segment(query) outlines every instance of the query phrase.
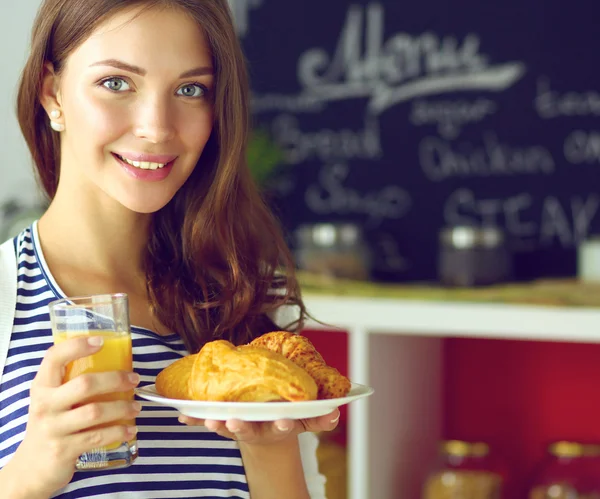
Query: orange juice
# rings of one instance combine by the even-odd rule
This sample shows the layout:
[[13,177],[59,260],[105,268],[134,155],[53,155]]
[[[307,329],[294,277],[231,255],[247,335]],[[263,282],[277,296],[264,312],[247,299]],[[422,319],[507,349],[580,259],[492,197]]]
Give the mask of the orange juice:
[[[131,335],[127,332],[121,332],[97,330],[77,332],[70,331],[66,333],[62,332],[54,335],[54,343],[58,344],[68,339],[83,336],[103,336],[104,343],[98,352],[89,356],[73,361],[67,365],[63,382],[66,382],[82,374],[115,371],[133,371]],[[133,400],[135,393],[131,390],[126,392],[116,392],[92,397],[84,402],[101,402],[121,400]],[[135,425],[135,420],[127,420],[116,423],[118,424]]]
[[[51,325],[55,344],[59,344],[72,338],[98,336],[103,339],[103,345],[94,354],[74,361],[65,366],[63,382],[66,383],[82,375],[98,376],[102,373],[118,371],[128,373],[133,370],[132,343],[130,332],[129,303],[127,293],[116,293],[74,297],[65,297],[48,303]],[[81,454],[75,464],[76,470],[99,470],[120,468],[129,466],[139,457],[137,440],[135,436],[130,439],[91,449]],[[94,396],[82,401],[77,405],[85,405],[89,403],[112,403],[120,401],[126,403],[134,399],[134,389],[125,391]],[[116,425],[135,426],[135,419],[128,420],[122,419],[99,425],[98,428]]]

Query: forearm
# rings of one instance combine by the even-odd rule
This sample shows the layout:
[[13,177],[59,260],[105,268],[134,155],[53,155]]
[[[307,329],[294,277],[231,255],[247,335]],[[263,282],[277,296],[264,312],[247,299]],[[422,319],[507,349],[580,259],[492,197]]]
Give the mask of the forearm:
[[49,499],[50,495],[33,490],[31,486],[31,477],[28,477],[26,470],[20,468],[18,463],[14,457],[4,468],[0,470],[0,489],[2,492],[1,496],[6,499]]
[[310,499],[304,475],[298,442],[297,438],[290,438],[289,440],[281,443],[268,445],[253,445],[240,442],[240,447],[249,486],[250,494],[252,499],[280,499],[284,497],[288,499]]

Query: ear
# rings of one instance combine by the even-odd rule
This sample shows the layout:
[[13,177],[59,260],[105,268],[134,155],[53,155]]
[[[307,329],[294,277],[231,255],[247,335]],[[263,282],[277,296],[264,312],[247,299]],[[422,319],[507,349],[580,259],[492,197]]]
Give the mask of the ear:
[[59,79],[54,70],[52,63],[45,63],[44,68],[40,100],[41,103],[49,117],[52,111],[57,110],[62,112],[60,91],[59,86]]

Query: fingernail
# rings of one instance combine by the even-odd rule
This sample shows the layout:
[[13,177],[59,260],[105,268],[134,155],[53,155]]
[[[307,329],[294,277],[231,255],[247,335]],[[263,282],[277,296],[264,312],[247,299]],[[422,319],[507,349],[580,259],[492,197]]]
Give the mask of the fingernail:
[[131,403],[131,405],[132,409],[137,412],[141,411],[142,406],[140,402],[136,401],[135,401]]
[[239,422],[235,421],[227,421],[225,422],[225,426],[229,432],[235,433],[239,432],[241,430],[241,426]]
[[338,413],[337,417],[331,420],[331,424],[334,424],[338,422],[340,418],[340,414]]
[[286,432],[290,430],[290,427],[284,424],[276,424],[277,429],[282,432]]
[[131,426],[127,428],[127,432],[130,437],[132,437],[136,435],[138,431],[137,427],[135,426]]
[[103,344],[104,340],[102,337],[98,336],[93,336],[87,339],[89,345],[95,347],[101,346]]
[[128,380],[133,384],[138,384],[140,380],[140,376],[136,373],[130,373],[128,376]]

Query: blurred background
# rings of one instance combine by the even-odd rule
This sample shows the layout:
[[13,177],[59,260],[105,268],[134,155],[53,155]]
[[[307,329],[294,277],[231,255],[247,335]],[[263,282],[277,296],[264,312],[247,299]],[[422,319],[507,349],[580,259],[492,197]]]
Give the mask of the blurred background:
[[[229,0],[251,74],[254,129],[247,159],[264,196],[277,214],[294,251],[309,311],[330,327],[312,323],[305,331],[329,362],[356,381],[375,387],[374,397],[345,407],[339,431],[321,437],[320,465],[328,477],[328,499],[381,499],[600,498],[600,331],[600,77],[597,26],[600,4],[589,1],[532,0],[499,2],[423,0],[419,2],[323,0]],[[16,86],[39,0],[2,3],[0,11],[8,21],[0,33],[4,67],[0,88],[0,142],[5,157],[0,166],[0,236],[7,238],[41,215],[46,203],[36,187],[29,158],[14,115]]]

